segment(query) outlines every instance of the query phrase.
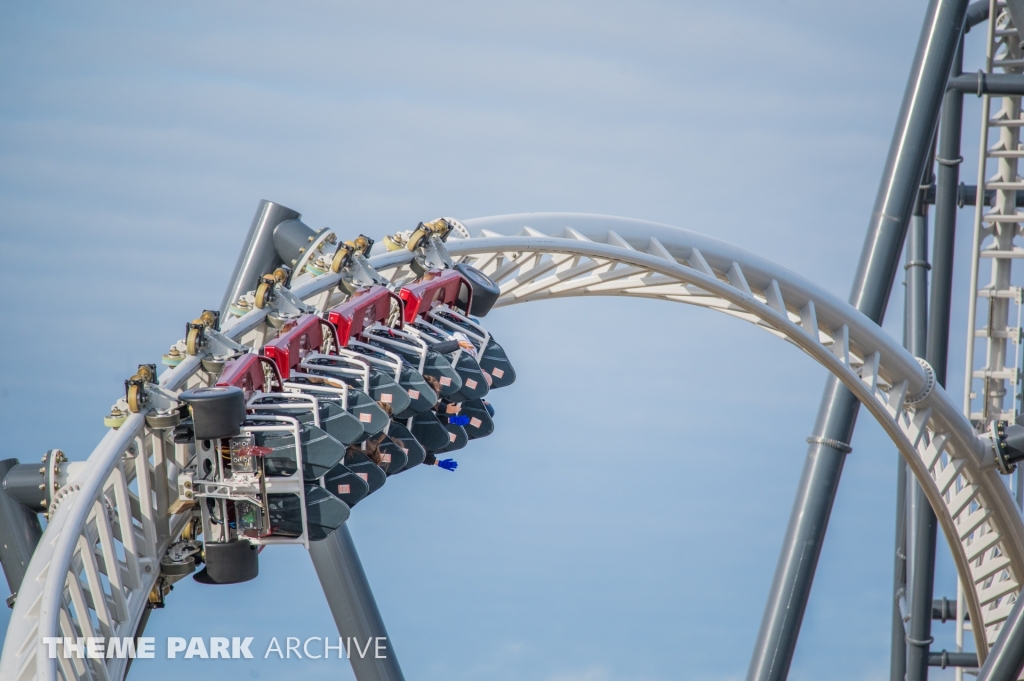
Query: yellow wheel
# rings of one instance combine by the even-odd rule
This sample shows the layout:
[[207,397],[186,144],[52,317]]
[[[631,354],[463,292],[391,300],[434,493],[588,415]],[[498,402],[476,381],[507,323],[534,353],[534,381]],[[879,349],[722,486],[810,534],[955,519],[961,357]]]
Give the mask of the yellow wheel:
[[115,408],[108,416],[104,417],[103,422],[105,427],[117,429],[122,425],[127,418],[127,414]]
[[422,239],[427,235],[427,231],[422,228],[418,228],[410,237],[406,245],[407,250],[414,251]]
[[149,366],[145,365],[139,365],[136,377],[140,378],[143,382],[155,382],[155,374]]
[[270,299],[271,284],[265,282],[261,282],[256,290],[254,303],[256,307],[260,309],[264,308]]
[[127,399],[129,410],[133,413],[139,413],[141,405],[141,400],[142,394],[140,385],[130,385],[127,392]]
[[189,328],[186,340],[186,348],[188,355],[194,356],[198,354],[202,338],[201,329],[197,328]]
[[339,273],[348,263],[348,259],[353,250],[346,244],[342,244],[337,250],[332,261],[331,270],[335,273]]
[[208,328],[212,328],[215,326],[217,321],[216,316],[212,311],[206,310],[200,317],[198,321]]

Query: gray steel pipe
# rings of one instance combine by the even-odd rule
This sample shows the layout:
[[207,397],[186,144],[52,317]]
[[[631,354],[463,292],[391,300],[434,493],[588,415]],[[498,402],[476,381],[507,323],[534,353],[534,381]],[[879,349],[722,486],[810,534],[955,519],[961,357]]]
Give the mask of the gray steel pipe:
[[[344,524],[325,539],[310,543],[309,552],[340,635],[344,638],[358,640],[361,648],[366,649],[368,640],[374,641],[365,657],[360,657],[356,650],[351,650],[350,662],[357,681],[404,681],[404,677],[374,598],[347,525]],[[383,657],[378,656],[377,640],[382,640],[385,650]]]
[[[965,184],[961,182],[957,185],[954,197],[956,207],[972,206],[976,206],[977,190],[977,186]],[[936,203],[936,187],[932,184],[925,192],[925,203],[930,205]],[[984,205],[992,207],[994,204],[995,190],[985,190],[984,199]],[[1018,192],[1016,199],[1016,207],[1024,207],[1024,192]],[[951,159],[946,159],[958,165],[959,157],[955,156]],[[947,157],[939,155],[944,159]]]
[[[919,41],[849,301],[870,319],[881,323],[898,265],[908,222],[927,161],[948,76],[965,21],[967,0],[931,0]],[[747,676],[749,681],[782,681],[788,674],[844,462],[858,411],[858,401],[832,376],[827,383],[795,501]]]
[[1018,596],[1009,616],[1002,626],[995,644],[990,651],[978,674],[977,681],[1016,681],[1024,667],[1024,598]]
[[986,94],[995,96],[1018,95],[1024,94],[1024,75],[1016,74],[987,74],[981,70],[976,73],[959,75],[950,78],[948,88],[963,94],[975,94],[979,97]]
[[[910,475],[910,492],[907,499],[907,540],[909,612],[910,616],[906,638],[906,681],[926,681],[928,676],[928,657],[932,640],[931,633],[937,527],[937,520],[921,485]],[[906,245],[907,317],[906,346],[915,357],[925,357],[928,345],[928,275],[927,247],[928,225],[920,190],[913,212]]]
[[977,0],[972,3],[968,7],[965,19],[965,24],[964,33],[968,32],[974,26],[987,20],[989,16],[990,6],[989,0]]
[[896,530],[895,535],[891,636],[890,681],[906,681],[906,631],[899,600],[906,598],[906,491],[908,483],[907,466],[902,457],[897,456]]
[[[29,562],[42,535],[42,530],[38,515],[9,495],[4,489],[0,489],[0,561],[12,595],[7,604],[12,605],[24,579]],[[0,460],[0,479],[5,478],[9,471],[19,464],[17,459]]]
[[[959,176],[962,124],[963,94],[955,90],[947,90],[944,95],[941,113],[941,123],[936,153],[938,165],[935,187],[935,209],[929,319],[926,358],[934,370],[937,383],[945,388],[948,359],[948,346],[952,291],[957,211],[961,204]],[[963,38],[958,43],[950,74],[951,80],[959,76],[962,69],[963,53]],[[1018,197],[1024,202],[1024,191]]]
[[978,668],[978,663],[977,654],[968,652],[949,652],[945,650],[939,652],[934,652],[929,654],[929,666],[944,668],[951,667]]
[[943,597],[942,599],[933,599],[932,612],[932,619],[943,622],[956,620],[956,601]]
[[219,309],[225,317],[230,305],[237,301],[239,297],[256,288],[262,276],[272,271],[284,263],[274,244],[274,229],[284,221],[300,219],[301,215],[296,211],[270,201],[262,200],[259,204],[243,247],[230,279]]

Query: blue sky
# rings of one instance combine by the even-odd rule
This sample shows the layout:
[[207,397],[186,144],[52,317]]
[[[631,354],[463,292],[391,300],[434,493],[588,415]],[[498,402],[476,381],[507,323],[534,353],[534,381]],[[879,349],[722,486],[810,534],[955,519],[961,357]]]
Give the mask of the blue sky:
[[[156,361],[200,309],[217,305],[258,199],[272,199],[300,211],[311,226],[379,236],[440,215],[471,217],[525,211],[583,211],[650,219],[710,234],[776,261],[846,298],[926,6],[926,2],[709,2],[379,3],[82,3],[6,4],[0,13],[0,250],[6,318],[0,391],[1,456],[32,460],[53,446],[84,460],[102,435],[101,419],[138,363]],[[349,522],[407,678],[424,680],[650,681],[681,678],[717,681],[744,677],[825,375],[795,348],[736,320],[661,302],[588,299],[526,305],[496,312],[487,323],[515,361],[519,382],[495,395],[497,433],[460,453],[457,473],[422,468],[402,475],[357,508]],[[878,426],[860,418],[790,678],[887,679],[896,452]],[[220,589],[182,582],[147,630],[153,636],[253,635],[262,651],[271,636],[328,636],[334,626],[307,556],[296,548],[264,551],[258,581]],[[133,668],[140,679],[177,679],[183,671],[247,678],[351,678],[347,666],[313,661],[231,663],[156,659]],[[961,395],[967,265],[961,256],[950,368],[951,393]],[[972,96],[966,106],[963,180],[974,183],[979,106]],[[955,596],[955,576],[942,545],[936,595]],[[983,30],[969,34],[967,72],[982,65]],[[900,338],[901,300],[893,299],[885,328]],[[958,256],[967,252],[971,211],[962,211]],[[937,625],[937,647],[952,647],[950,625]],[[635,347],[622,343],[637,330],[648,332]]]

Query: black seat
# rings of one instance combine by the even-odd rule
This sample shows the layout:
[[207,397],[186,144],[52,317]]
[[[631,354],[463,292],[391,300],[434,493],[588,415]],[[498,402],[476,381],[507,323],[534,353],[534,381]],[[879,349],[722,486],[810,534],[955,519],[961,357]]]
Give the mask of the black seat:
[[320,417],[321,427],[333,437],[343,444],[347,445],[357,442],[363,433],[364,429],[357,416],[342,409],[340,405],[332,401],[320,401]]
[[[345,445],[351,444],[359,439],[364,430],[356,416],[343,410],[335,400],[338,396],[313,390],[303,390],[304,394],[318,398],[320,427],[337,440]],[[302,411],[291,408],[274,409],[275,405],[286,405],[299,406],[308,405],[307,401],[293,396],[288,393],[277,393],[260,396],[252,406],[256,414],[272,414],[296,418],[300,423],[314,425],[311,410]]]
[[422,464],[426,456],[426,450],[414,436],[404,423],[394,419],[389,426],[388,433],[393,442],[404,449],[407,457],[407,463],[403,470],[407,470],[420,464]]
[[448,437],[449,441],[446,447],[438,451],[445,452],[455,451],[465,447],[469,439],[466,430],[461,426],[451,423],[443,423],[443,425],[449,433]]
[[367,482],[368,486],[368,494],[372,494],[383,486],[386,481],[386,475],[383,470],[372,461],[366,454],[356,447],[349,447],[344,460],[344,464],[357,475]]
[[305,529],[308,533],[309,539],[313,541],[322,540],[347,520],[350,514],[350,509],[348,505],[319,486],[306,485],[304,490],[306,499],[306,527],[302,528],[302,516],[299,496],[294,494],[268,494],[268,513],[270,522],[271,536],[300,537]]
[[427,452],[440,451],[449,445],[449,433],[433,411],[429,411],[415,415],[412,419],[409,428],[411,433]]
[[477,360],[467,351],[463,350],[458,357],[454,368],[458,372],[463,384],[459,391],[450,397],[451,401],[460,402],[482,398],[489,392],[489,385]]
[[399,384],[394,377],[378,369],[371,369],[369,394],[377,402],[390,405],[393,413],[397,414],[406,411],[412,402],[410,395]]
[[369,494],[369,483],[343,464],[339,464],[326,473],[323,479],[324,488],[344,502],[351,508]]
[[[495,389],[507,386],[514,382],[516,377],[515,371],[503,348],[492,336],[488,341],[482,353],[478,353],[477,360],[482,369],[491,376],[490,388]],[[453,324],[462,328],[468,332],[478,334],[479,332],[460,320],[449,315],[445,319]]]
[[[307,391],[323,401],[330,403],[347,415],[338,425],[338,429],[343,428],[347,445],[361,442],[366,439],[383,431],[389,420],[388,414],[367,394],[354,388],[350,388],[348,392],[348,412],[343,411],[341,396],[327,393],[318,393],[314,390]],[[320,423],[324,424],[324,416]],[[356,426],[360,429],[355,431]]]
[[400,385],[408,394],[412,401],[407,409],[401,412],[395,412],[395,417],[402,419],[408,418],[415,414],[431,409],[436,403],[439,397],[427,382],[421,372],[405,364],[400,371]]
[[325,538],[344,523],[350,515],[350,507],[335,496],[327,492],[324,488],[317,486],[305,486],[307,527],[310,541],[318,541]]
[[491,388],[496,389],[512,384],[516,378],[516,373],[504,350],[492,337],[479,358],[480,367],[491,376]]
[[[392,412],[399,413],[408,408],[411,399],[406,391],[395,381],[394,376],[373,365],[367,367],[354,360],[329,356],[317,356],[305,367],[307,371],[339,379],[354,388],[362,389],[377,402],[391,405]],[[368,367],[369,385],[365,385],[362,376],[353,375],[352,370],[359,365],[359,372]]]
[[428,349],[423,374],[432,377],[437,381],[440,388],[440,397],[448,397],[462,389],[462,380],[458,373],[452,365],[447,356]]
[[402,471],[408,463],[408,457],[405,448],[393,441],[389,436],[385,435],[378,445],[381,458],[380,466],[385,472],[388,477]]
[[468,418],[468,423],[462,425],[465,430],[470,440],[485,437],[491,434],[494,429],[493,419],[481,399],[467,401],[462,403],[460,414]]
[[[322,430],[310,424],[302,424],[300,428],[300,440],[302,447],[303,469],[303,479],[311,482],[321,477],[345,458],[346,447]],[[294,436],[289,432],[279,431],[277,432],[256,432],[254,438],[257,445],[269,448],[271,451],[264,456],[265,473],[269,476],[289,476],[294,474],[297,469],[297,462]],[[244,425],[279,425],[281,422],[260,421],[255,417],[246,421]]]

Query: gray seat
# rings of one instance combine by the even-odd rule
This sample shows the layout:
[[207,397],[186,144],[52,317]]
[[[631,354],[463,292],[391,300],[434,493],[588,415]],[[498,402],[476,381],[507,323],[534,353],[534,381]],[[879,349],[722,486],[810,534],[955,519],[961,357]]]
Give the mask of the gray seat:
[[448,431],[432,410],[415,415],[411,420],[409,427],[411,433],[427,452],[443,450],[449,443],[449,435]]
[[407,458],[407,463],[403,470],[407,470],[423,463],[426,456],[426,450],[422,445],[414,436],[404,423],[394,420],[390,424],[388,431],[389,437],[397,444],[405,449]]
[[343,464],[339,464],[326,473],[323,479],[324,488],[351,507],[366,497],[369,493],[369,483]]
[[271,536],[298,537],[302,535],[304,530],[308,532],[308,536],[311,541],[322,540],[344,523],[350,515],[350,509],[348,505],[319,486],[306,485],[304,490],[306,499],[306,528],[302,527],[302,515],[299,496],[294,494],[268,494],[268,512],[270,523]]
[[494,429],[494,425],[493,420],[483,403],[483,400],[478,399],[462,402],[460,414],[470,419],[468,424],[462,424],[470,440],[485,437],[491,434]]
[[381,456],[381,461],[380,465],[388,477],[402,471],[408,463],[408,458],[405,447],[400,446],[388,436],[384,436],[378,445]]
[[344,464],[353,472],[367,482],[368,486],[368,494],[372,494],[383,486],[386,481],[386,475],[383,470],[372,461],[366,454],[356,447],[349,447],[344,460]]
[[[300,440],[302,447],[303,471],[303,479],[311,482],[323,476],[345,457],[346,447],[322,430],[310,424],[301,424],[300,429]],[[253,435],[257,445],[271,449],[264,457],[264,469],[267,476],[289,476],[294,474],[297,469],[297,459],[295,449],[295,439],[290,432],[258,432]],[[279,422],[259,421],[258,415],[246,420],[245,425],[279,425]]]

